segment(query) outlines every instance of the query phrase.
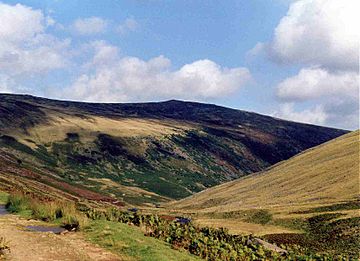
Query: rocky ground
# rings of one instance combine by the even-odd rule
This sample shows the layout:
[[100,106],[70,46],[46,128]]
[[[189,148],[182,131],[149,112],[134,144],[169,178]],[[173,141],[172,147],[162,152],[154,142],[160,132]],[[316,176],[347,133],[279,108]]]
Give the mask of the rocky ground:
[[36,221],[23,219],[13,215],[2,215],[0,218],[0,236],[5,237],[9,244],[10,248],[10,252],[5,254],[5,260],[24,261],[40,261],[59,260],[64,261],[87,260],[111,261],[124,260],[127,258],[121,258],[101,248],[86,241],[81,233],[68,233],[59,235],[48,232],[40,232],[30,231],[26,229],[26,226],[33,225],[41,225],[44,223]]

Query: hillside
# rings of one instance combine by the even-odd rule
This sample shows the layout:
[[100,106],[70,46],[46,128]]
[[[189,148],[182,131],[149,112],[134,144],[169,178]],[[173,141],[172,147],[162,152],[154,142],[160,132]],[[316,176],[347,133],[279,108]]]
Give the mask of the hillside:
[[68,193],[67,197],[74,196],[113,202],[135,204],[143,204],[168,201],[172,199],[179,199],[213,186],[263,170],[280,161],[285,160],[300,152],[346,133],[347,131],[286,121],[253,113],[207,104],[177,101],[150,103],[105,104],[58,101],[24,95],[0,94],[0,153],[1,157],[0,174],[1,185],[8,188],[14,186],[30,187],[44,193],[51,188]]
[[295,209],[341,203],[352,201],[358,199],[359,195],[359,131],[355,131],[306,151],[274,166],[265,171],[258,173],[208,189],[178,202],[170,206],[175,208],[196,210],[206,212],[225,212],[249,209],[284,209],[288,211]]

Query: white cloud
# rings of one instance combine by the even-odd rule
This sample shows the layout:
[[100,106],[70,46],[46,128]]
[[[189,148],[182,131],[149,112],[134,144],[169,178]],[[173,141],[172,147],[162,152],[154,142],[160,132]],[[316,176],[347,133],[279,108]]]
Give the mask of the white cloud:
[[0,74],[0,93],[12,93],[14,89],[14,83],[12,79],[6,75]]
[[62,95],[80,100],[113,102],[116,101],[136,101],[171,98],[194,99],[205,99],[214,98],[231,94],[248,82],[251,78],[251,74],[247,68],[225,68],[220,66],[214,62],[209,60],[199,60],[183,66],[177,70],[172,70],[170,60],[163,56],[159,56],[146,61],[140,59],[135,57],[124,57],[116,59],[117,60],[105,58],[109,56],[114,57],[118,53],[113,46],[107,45],[102,42],[93,43],[95,52],[91,62],[87,63],[93,66],[91,73],[81,75]]
[[358,13],[360,9],[360,1],[354,0],[300,0],[291,4],[289,9],[287,15],[283,17],[275,29],[273,39],[269,46],[271,55],[277,60],[283,63],[296,63],[312,65],[320,65],[326,68],[332,69],[351,70],[358,70],[359,64],[359,47],[360,31],[358,27],[360,23],[360,17]]
[[310,106],[306,109],[302,108],[296,108],[298,104],[292,102],[288,103],[284,103],[280,105],[278,109],[272,112],[272,116],[280,118],[295,121],[313,124],[333,126],[333,127],[349,129],[359,129],[359,101],[355,99],[343,100],[345,99],[334,99],[328,100],[323,104],[318,104]]
[[44,16],[42,12],[38,10],[33,10],[32,8],[24,6],[20,4],[13,6],[1,3],[0,4],[0,35],[1,43],[4,41],[14,43],[18,43],[30,38],[33,38],[36,34],[44,32]]
[[90,35],[104,33],[106,30],[108,26],[108,22],[105,20],[99,17],[91,17],[87,18],[83,18],[75,20],[72,26],[72,30],[76,33],[82,35]]
[[327,97],[338,96],[354,98],[358,97],[359,91],[359,78],[357,72],[335,72],[331,73],[324,69],[320,68],[310,68],[302,68],[297,75],[287,78],[278,84],[277,89],[277,96],[282,99],[287,100],[297,100],[299,101]]
[[[324,69],[311,67],[303,69],[296,75],[283,80],[277,87],[277,95],[281,100],[285,102],[275,114],[278,117],[305,122],[319,124],[324,124],[341,128],[356,129],[359,125],[359,77],[357,73],[344,71],[330,72]],[[295,112],[294,108],[301,102],[310,102],[317,105],[313,108]]]
[[44,32],[49,24],[48,20],[40,10],[35,10],[20,4],[14,5],[0,4],[0,70],[8,75],[19,75],[39,73],[44,73],[50,70],[57,69],[65,67],[68,63],[66,50],[70,44],[70,40],[60,40]]
[[121,34],[126,34],[127,32],[134,31],[138,28],[139,25],[137,21],[133,18],[127,18],[124,22],[117,27],[116,31]]
[[336,127],[350,129],[359,129],[359,120],[360,116],[359,111],[359,99],[351,99],[347,100],[343,99],[334,99],[324,104],[324,110],[328,116],[326,122]]
[[[281,105],[275,115],[289,119],[348,128],[357,128],[359,121],[359,78],[358,74],[359,64],[359,49],[360,31],[358,27],[360,20],[358,13],[360,6],[360,1],[346,0],[341,1],[333,0],[299,0],[291,4],[287,13],[280,21],[275,29],[272,41],[262,46],[275,61],[285,64],[299,64],[306,65],[296,75],[290,76],[283,80],[276,86],[277,98],[286,103]],[[295,110],[295,108],[304,107],[306,101],[309,109]]]
[[263,52],[266,48],[266,44],[262,42],[257,42],[255,46],[251,49],[248,52],[247,50],[246,56],[249,58],[257,56]]
[[276,117],[293,121],[307,123],[320,125],[325,123],[328,117],[327,113],[324,110],[323,106],[319,105],[318,105],[311,109],[307,109],[300,111],[296,111],[294,108],[294,104],[292,103],[286,103],[281,105],[279,110],[271,114],[275,117]]

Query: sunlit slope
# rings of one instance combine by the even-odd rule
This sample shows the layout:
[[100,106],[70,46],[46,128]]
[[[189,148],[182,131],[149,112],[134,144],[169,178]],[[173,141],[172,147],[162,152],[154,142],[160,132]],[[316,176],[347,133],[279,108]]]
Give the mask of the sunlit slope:
[[281,162],[266,171],[252,175],[208,189],[183,200],[179,201],[170,207],[185,209],[201,209],[205,211],[233,211],[242,209],[257,208],[263,208],[270,209],[274,207],[317,205],[334,203],[352,200],[356,199],[359,195],[359,130],[342,136],[336,139],[306,151],[288,160]]
[[259,114],[208,104],[178,101],[143,103],[120,103],[106,104],[51,100],[27,95],[0,94],[0,155],[5,152],[19,162],[21,167],[28,166],[37,174],[37,169],[46,169],[66,183],[92,190],[121,201],[138,205],[160,203],[173,199],[180,199],[214,186],[263,170],[278,162],[289,158],[307,149],[337,137],[348,131],[287,121]]

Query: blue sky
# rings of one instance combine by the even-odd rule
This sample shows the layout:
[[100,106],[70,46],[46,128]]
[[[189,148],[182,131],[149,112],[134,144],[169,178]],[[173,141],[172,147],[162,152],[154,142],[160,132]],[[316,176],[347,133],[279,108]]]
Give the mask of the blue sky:
[[201,1],[197,0],[168,1],[164,0],[127,0],[85,1],[43,0],[39,1],[0,1],[0,54],[0,92],[28,93],[52,98],[107,102],[154,101],[172,99],[180,99],[214,103],[240,109],[253,111],[291,120],[343,128],[356,129],[359,121],[358,48],[359,35],[355,25],[359,22],[356,13],[359,1],[313,0],[276,0],[272,1],[254,0]]

